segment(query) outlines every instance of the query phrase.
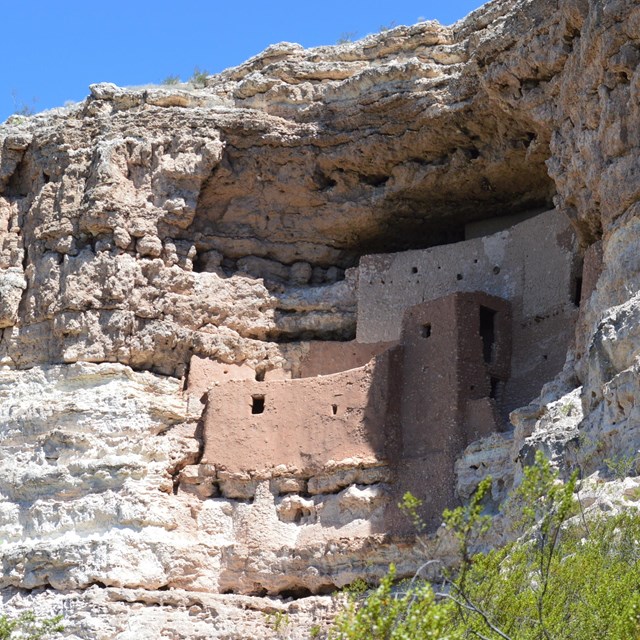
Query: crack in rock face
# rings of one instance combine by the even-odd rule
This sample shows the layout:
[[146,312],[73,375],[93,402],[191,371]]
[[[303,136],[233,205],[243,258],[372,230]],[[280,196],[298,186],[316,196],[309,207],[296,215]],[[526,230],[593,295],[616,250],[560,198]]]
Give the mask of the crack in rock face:
[[[68,633],[78,638],[278,637],[273,616],[289,619],[288,637],[301,639],[312,625],[326,628],[338,605],[326,595],[360,578],[374,583],[394,561],[400,575],[412,575],[422,559],[413,538],[395,525],[397,491],[413,489],[437,500],[467,499],[484,476],[493,476],[491,507],[498,506],[540,448],[566,473],[577,464],[585,474],[605,473],[605,461],[625,459],[640,448],[638,365],[640,82],[640,8],[633,0],[493,1],[451,27],[425,21],[341,45],[308,49],[285,42],[207,80],[205,85],[129,89],[97,83],[83,103],[0,124],[0,457],[0,583],[7,612],[64,613]],[[453,443],[436,465],[422,436],[426,419],[443,427],[441,441]],[[607,501],[637,494],[632,476],[607,484]],[[441,396],[458,412],[449,424],[429,394],[446,378]],[[445,564],[453,559],[453,547],[440,531],[431,542]],[[459,371],[442,353],[443,346],[464,356]],[[459,332],[446,343],[440,328]]]

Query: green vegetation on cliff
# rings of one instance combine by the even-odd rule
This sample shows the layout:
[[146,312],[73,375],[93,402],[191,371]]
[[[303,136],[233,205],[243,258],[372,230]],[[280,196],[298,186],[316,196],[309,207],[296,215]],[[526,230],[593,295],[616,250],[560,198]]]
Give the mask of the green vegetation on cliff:
[[31,611],[27,611],[16,617],[11,617],[0,614],[0,640],[44,640],[56,636],[65,629],[61,623],[62,616],[56,616],[52,618],[45,619],[39,618]]
[[[585,515],[575,497],[576,475],[563,485],[547,460],[539,453],[533,466],[526,468],[524,479],[509,501],[518,540],[488,553],[470,553],[473,544],[491,525],[491,519],[482,514],[482,501],[490,487],[490,481],[482,482],[469,505],[445,512],[444,521],[459,544],[460,564],[455,574],[447,574],[438,586],[418,579],[394,585],[395,570],[393,566],[378,588],[364,597],[353,595],[328,636],[333,640],[456,640],[466,638],[490,640],[640,640],[640,514],[631,510],[612,515]],[[405,495],[404,507],[415,516],[415,499]]]

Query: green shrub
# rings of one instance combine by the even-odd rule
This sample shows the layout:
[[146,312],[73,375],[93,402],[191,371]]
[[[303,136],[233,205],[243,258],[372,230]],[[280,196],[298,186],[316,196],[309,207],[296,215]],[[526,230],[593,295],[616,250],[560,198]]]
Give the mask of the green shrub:
[[576,476],[563,485],[547,460],[539,453],[533,466],[525,469],[524,480],[509,500],[519,539],[486,554],[470,552],[476,539],[492,525],[482,513],[482,500],[490,485],[484,481],[468,505],[444,513],[444,521],[458,542],[460,565],[455,574],[446,575],[438,589],[415,578],[406,589],[393,590],[395,571],[393,566],[376,591],[358,601],[352,599],[336,621],[331,637],[340,640],[373,639],[396,640],[476,638],[492,640],[640,640],[640,516],[634,509],[611,516],[574,517],[579,512],[575,498]]
[[392,564],[387,575],[382,580],[378,588],[373,591],[363,603],[353,597],[349,598],[346,608],[338,617],[335,625],[329,635],[330,640],[406,640],[423,639],[456,640],[463,637],[457,631],[449,630],[449,621],[453,614],[453,604],[446,602],[436,602],[432,587],[426,583],[414,585],[410,584],[406,590],[394,591],[395,568]]
[[27,121],[27,117],[18,115],[10,115],[5,122],[10,125],[18,125],[23,124]]
[[181,83],[181,78],[177,75],[168,75],[162,80],[161,84],[164,85],[176,85]]
[[210,74],[207,70],[202,70],[197,66],[196,66],[191,77],[190,77],[189,81],[193,86],[198,88],[202,88],[206,87],[206,83],[208,78]]
[[0,615],[0,640],[38,640],[49,638],[53,635],[61,632],[65,629],[61,623],[62,616],[58,616],[48,619],[38,619],[33,612],[28,611],[16,617],[9,617],[4,615]]
[[266,624],[280,637],[282,637],[290,623],[289,615],[280,611],[266,614]]
[[606,469],[613,478],[621,480],[631,475],[636,475],[639,457],[637,453],[634,452],[629,454],[606,458],[604,462]]

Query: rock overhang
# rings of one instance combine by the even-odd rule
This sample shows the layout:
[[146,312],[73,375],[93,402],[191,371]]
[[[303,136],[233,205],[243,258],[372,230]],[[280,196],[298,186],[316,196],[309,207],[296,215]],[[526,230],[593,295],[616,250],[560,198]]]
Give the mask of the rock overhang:
[[[399,29],[345,49],[306,51],[290,46],[214,79],[211,86],[195,92],[149,89],[108,92],[68,111],[36,116],[1,130],[0,263],[5,278],[0,349],[1,364],[34,369],[50,361],[115,360],[174,376],[180,375],[193,352],[225,362],[250,362],[257,372],[304,357],[300,336],[350,337],[357,322],[352,283],[344,273],[362,254],[428,246],[459,239],[459,226],[469,221],[550,204],[550,199],[576,223],[582,245],[596,243],[605,265],[587,255],[585,281],[592,296],[580,304],[576,351],[570,349],[565,371],[548,384],[536,404],[516,415],[517,430],[474,445],[470,457],[458,461],[460,496],[468,496],[487,467],[498,478],[495,496],[503,495],[517,471],[519,453],[541,447],[560,457],[566,434],[586,433],[590,451],[575,454],[589,471],[607,457],[638,449],[633,397],[637,396],[636,345],[637,223],[637,89],[640,76],[633,55],[637,49],[640,9],[632,2],[537,1],[518,3],[495,1],[452,29]],[[157,432],[136,440],[102,415],[94,449],[71,422],[43,442],[15,440],[20,465],[34,450],[45,468],[55,474],[57,449],[77,447],[80,473],[93,452],[108,452],[114,441],[124,454],[133,446],[140,454],[135,464],[109,471],[117,478],[130,473],[144,480],[134,515],[129,493],[104,504],[104,519],[118,528],[177,527],[178,534],[163,549],[141,534],[135,548],[151,565],[163,557],[161,577],[142,572],[135,554],[102,554],[105,562],[73,585],[116,584],[123,570],[108,563],[126,559],[127,584],[141,586],[145,601],[164,602],[166,586],[303,595],[348,582],[359,575],[375,578],[392,559],[410,574],[416,562],[407,546],[388,546],[370,534],[376,506],[387,477],[344,469],[322,482],[331,498],[295,497],[294,483],[272,488],[261,478],[253,498],[200,497],[179,487],[182,466],[185,486],[195,480],[197,431],[192,420],[188,439],[156,443]],[[321,543],[306,537],[311,502],[336,514],[342,509],[363,516],[348,532],[352,541]],[[58,485],[43,486],[42,501],[33,508],[18,502],[2,506],[10,536],[37,513],[48,528]],[[17,585],[46,584],[56,557],[93,557],[82,545],[60,556],[43,533],[38,542],[41,561],[26,580],[18,568],[11,579]],[[92,527],[72,499],[63,502],[64,526]],[[263,275],[240,271],[237,263],[248,257],[267,259]],[[559,320],[531,317],[532,333],[544,347],[544,325]],[[203,532],[188,553],[180,528]],[[33,548],[26,545],[4,559],[16,566]],[[324,289],[327,299],[300,294],[300,285]],[[9,415],[1,428],[18,438],[23,436]],[[538,365],[553,378],[550,361],[543,349]],[[109,544],[92,549],[126,549],[115,535]],[[237,193],[223,179],[239,181],[246,193]],[[259,530],[262,526],[274,534],[274,549]],[[342,522],[336,516],[323,533],[335,532]],[[8,371],[18,385],[24,372]],[[177,435],[172,416],[165,432]],[[234,527],[246,537],[227,538]],[[127,609],[116,624],[126,627]],[[298,166],[286,167],[287,153]]]

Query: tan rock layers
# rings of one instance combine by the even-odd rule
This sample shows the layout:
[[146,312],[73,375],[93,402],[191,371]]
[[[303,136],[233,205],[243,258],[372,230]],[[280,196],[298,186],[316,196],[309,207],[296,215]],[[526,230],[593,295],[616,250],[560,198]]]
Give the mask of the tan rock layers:
[[[281,638],[284,619],[288,638],[305,638],[314,624],[324,629],[335,606],[325,594],[360,577],[374,581],[394,562],[409,576],[420,560],[410,539],[390,534],[390,508],[404,478],[426,496],[436,494],[429,456],[446,440],[446,482],[437,490],[466,499],[487,472],[494,477],[493,500],[499,503],[536,449],[542,448],[566,468],[578,464],[585,473],[604,473],[603,460],[632,458],[638,451],[639,246],[640,8],[631,0],[495,0],[450,28],[428,22],[398,28],[341,46],[310,49],[284,42],[208,80],[206,88],[92,86],[89,98],[78,105],[0,124],[0,535],[1,586],[8,611],[64,612],[69,638]],[[452,315],[446,329],[463,336],[446,354],[424,347],[440,327],[436,321],[450,301],[473,300],[474,310]],[[400,340],[410,362],[372,402],[374,364],[390,357]],[[450,389],[461,399],[449,427],[435,418],[439,404],[420,405],[436,389]],[[383,404],[404,398],[392,440],[386,422],[376,434],[366,430],[381,420]],[[403,318],[411,317],[414,334],[402,335]],[[442,538],[438,553],[447,562],[451,550]],[[466,343],[477,346],[477,357],[466,358]],[[499,344],[510,329],[509,356]],[[600,494],[614,505],[615,489]],[[465,439],[451,436],[463,424]],[[632,478],[622,488],[633,497]]]

